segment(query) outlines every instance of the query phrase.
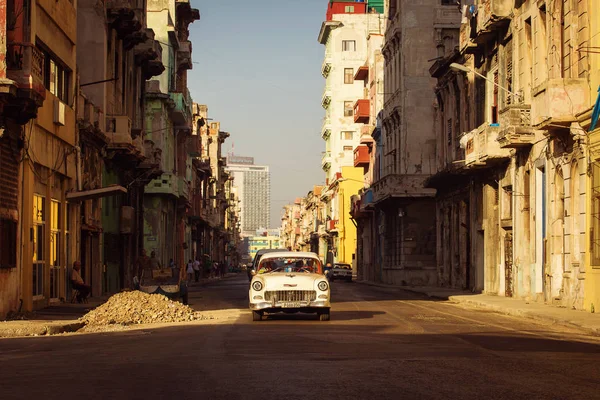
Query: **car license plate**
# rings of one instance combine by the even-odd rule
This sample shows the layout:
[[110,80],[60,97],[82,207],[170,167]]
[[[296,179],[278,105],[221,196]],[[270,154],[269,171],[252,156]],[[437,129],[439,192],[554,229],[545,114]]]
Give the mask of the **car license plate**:
[[302,306],[301,302],[286,302],[282,303],[282,308],[298,308]]

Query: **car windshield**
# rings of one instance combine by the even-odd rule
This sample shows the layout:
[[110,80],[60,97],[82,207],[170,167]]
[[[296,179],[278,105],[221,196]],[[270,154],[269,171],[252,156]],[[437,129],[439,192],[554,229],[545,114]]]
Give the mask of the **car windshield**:
[[347,270],[351,269],[351,266],[350,265],[340,264],[336,264],[334,267],[334,268],[339,269],[349,269]]
[[321,264],[318,259],[307,257],[279,257],[275,258],[261,259],[257,272],[260,274],[279,272],[290,273],[290,272],[307,273],[313,273],[322,274],[322,269]]

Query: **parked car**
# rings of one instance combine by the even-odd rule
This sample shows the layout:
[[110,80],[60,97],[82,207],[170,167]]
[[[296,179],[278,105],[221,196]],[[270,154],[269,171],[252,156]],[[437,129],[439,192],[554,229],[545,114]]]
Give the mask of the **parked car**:
[[263,255],[254,271],[249,290],[249,307],[252,311],[254,321],[260,321],[265,314],[282,312],[287,313],[316,313],[321,321],[330,321],[330,287],[327,279],[323,274],[322,264],[317,254],[308,252],[279,251]]
[[262,249],[257,251],[253,260],[251,264],[247,264],[246,268],[249,281],[253,280],[252,279],[252,272],[258,264],[260,261],[261,257],[265,254],[272,252],[279,252],[284,251],[286,250],[278,249]]
[[337,279],[345,280],[351,282],[352,280],[352,266],[348,264],[339,263],[335,263],[332,268],[328,275],[329,281],[333,281]]

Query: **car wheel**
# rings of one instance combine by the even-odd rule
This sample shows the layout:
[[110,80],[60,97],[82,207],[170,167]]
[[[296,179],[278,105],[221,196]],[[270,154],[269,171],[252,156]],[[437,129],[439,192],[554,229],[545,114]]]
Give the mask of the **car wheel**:
[[318,314],[320,322],[321,321],[330,321],[330,311],[328,310],[327,311],[319,312]]
[[262,313],[258,311],[252,311],[253,321],[261,321],[262,319]]

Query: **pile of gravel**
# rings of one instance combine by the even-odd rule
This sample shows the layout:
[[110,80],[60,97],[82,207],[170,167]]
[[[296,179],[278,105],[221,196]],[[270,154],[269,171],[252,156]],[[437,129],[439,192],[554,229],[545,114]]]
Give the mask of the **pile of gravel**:
[[119,324],[124,325],[154,323],[184,322],[204,319],[201,315],[188,306],[171,300],[164,296],[159,294],[149,294],[139,291],[131,291],[116,294],[110,297],[106,303],[92,310],[79,319],[89,326]]

